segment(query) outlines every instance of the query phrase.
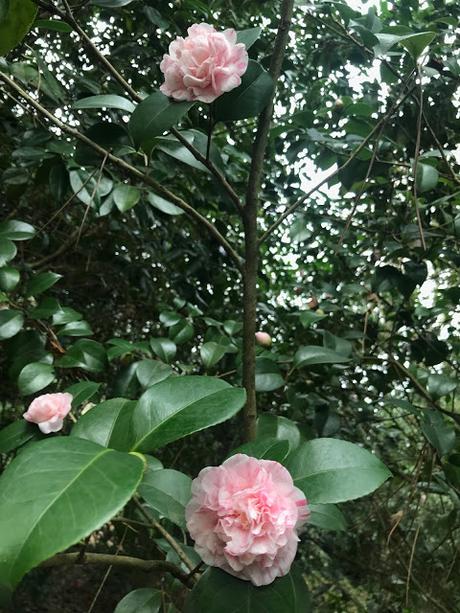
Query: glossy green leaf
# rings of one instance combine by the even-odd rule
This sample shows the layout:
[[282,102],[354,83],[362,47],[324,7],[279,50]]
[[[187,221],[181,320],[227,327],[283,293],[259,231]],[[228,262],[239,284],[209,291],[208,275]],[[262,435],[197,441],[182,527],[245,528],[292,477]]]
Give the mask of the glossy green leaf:
[[104,8],[120,8],[126,6],[132,2],[134,0],[91,0],[91,4]]
[[82,319],[82,314],[69,307],[60,308],[53,313],[52,321],[53,325],[62,325],[79,321]]
[[50,272],[43,272],[36,275],[29,280],[26,285],[26,296],[34,296],[38,295],[42,293],[51,287],[61,279],[62,275],[56,273]]
[[32,424],[23,419],[19,419],[0,430],[0,453],[8,453],[18,448],[37,436],[40,434],[36,424]]
[[232,387],[220,379],[197,376],[186,376],[182,377],[171,377],[148,389],[142,396],[134,411],[133,420],[133,437],[132,450],[150,452],[168,443],[227,420],[238,412],[244,404],[246,395],[244,390]]
[[16,245],[9,239],[4,238],[0,238],[0,268],[6,264],[10,261],[16,256],[17,250]]
[[72,408],[75,409],[89,401],[97,392],[99,389],[101,384],[96,382],[90,381],[82,381],[72,385],[64,390],[73,396]]
[[12,241],[19,241],[28,240],[34,237],[35,233],[34,227],[27,223],[20,221],[14,220],[11,220],[0,223],[0,239],[6,239]]
[[428,392],[435,400],[447,395],[454,391],[457,387],[458,383],[455,379],[448,377],[445,375],[436,374],[432,374],[428,376],[427,388]]
[[104,447],[110,447],[122,451],[129,451],[129,446],[130,426],[134,409],[136,402],[122,398],[114,398],[101,403],[91,409],[79,418],[77,422],[72,428],[71,435],[80,438],[88,440],[98,444]]
[[169,363],[174,359],[177,349],[176,344],[171,340],[167,338],[151,338],[149,342],[152,349],[155,354],[163,361]]
[[163,213],[172,216],[176,216],[181,215],[185,212],[175,205],[171,203],[163,198],[153,193],[149,193],[147,197],[147,201],[155,208]]
[[114,613],[158,613],[162,604],[162,593],[158,590],[151,588],[139,588],[127,594],[118,604],[115,609]]
[[158,360],[154,360],[146,359],[139,362],[136,371],[136,375],[141,385],[145,388],[150,387],[174,374],[174,372],[170,366]]
[[256,373],[255,380],[257,392],[268,392],[276,390],[283,386],[285,382],[277,363],[268,358],[258,357],[256,360]]
[[129,129],[134,142],[137,147],[141,147],[146,153],[150,152],[155,143],[155,138],[175,126],[194,104],[193,102],[174,102],[162,93],[158,91],[143,100],[135,109],[131,117],[129,124]]
[[299,348],[294,357],[294,364],[298,369],[309,365],[342,363],[349,362],[351,358],[325,347],[310,345],[312,346],[304,346]]
[[420,32],[403,38],[400,42],[403,47],[407,50],[414,60],[417,60],[434,39],[436,36],[436,32]]
[[346,521],[344,516],[338,507],[332,504],[309,504],[310,515],[307,523],[325,530],[338,531],[346,530]]
[[28,446],[8,467],[0,478],[0,604],[5,603],[14,588],[29,570],[58,552],[64,550],[100,527],[115,515],[129,500],[137,488],[142,476],[144,464],[141,456],[117,452],[77,438],[57,437]]
[[16,335],[20,331],[23,326],[24,320],[22,313],[18,311],[9,309],[0,310],[0,340],[8,339]]
[[0,0],[0,56],[6,55],[10,51],[23,39],[31,27],[37,13],[38,8],[36,4],[30,0]]
[[63,21],[57,20],[39,19],[34,22],[33,26],[40,28],[60,32],[69,33],[73,31],[72,27],[67,23]]
[[180,321],[176,324],[170,327],[169,331],[169,335],[171,339],[177,344],[181,344],[186,342],[192,339],[194,335],[194,327],[186,319]]
[[104,370],[107,360],[105,349],[101,344],[93,340],[81,339],[71,346],[63,357],[55,364],[63,368],[80,368],[89,372],[100,372]]
[[184,529],[186,528],[185,517],[185,507],[189,501],[191,496],[191,486],[192,480],[186,475],[175,470],[167,469],[159,469],[150,470],[147,468],[142,481],[139,487],[139,492],[146,502],[163,517],[174,523]]
[[132,208],[139,202],[141,194],[140,190],[136,187],[130,185],[124,184],[119,184],[114,188],[113,193],[113,199],[117,207],[121,212],[125,212]]
[[439,177],[439,173],[433,166],[419,162],[417,165],[416,174],[416,184],[418,192],[423,193],[430,190],[435,188],[438,182]]
[[312,611],[309,592],[300,572],[293,566],[289,574],[284,577],[276,579],[273,583],[265,586],[255,587],[251,582],[238,579],[217,568],[208,568],[190,594],[183,613],[308,613]]
[[285,460],[289,452],[289,442],[286,440],[281,440],[274,438],[269,438],[265,439],[261,439],[244,444],[233,451],[230,455],[234,455],[240,453],[260,459],[272,460],[281,463]]
[[97,95],[80,99],[73,105],[75,109],[89,109],[110,108],[114,108],[125,111],[128,113],[132,113],[136,107],[130,100],[118,95]]
[[101,198],[108,195],[111,191],[113,187],[113,181],[105,176],[97,177],[98,176],[93,176],[88,171],[81,169],[69,171],[69,181],[76,198],[82,202],[85,206],[93,206],[99,203]]
[[211,341],[203,344],[200,349],[200,353],[201,359],[203,363],[206,368],[211,368],[221,360],[227,351],[227,347],[219,344],[215,342]]
[[443,416],[439,411],[433,410],[426,410],[421,425],[422,430],[426,438],[437,451],[440,457],[446,455],[455,448],[456,441],[456,433],[454,427],[446,422]]
[[84,321],[73,321],[75,322],[70,322],[62,327],[58,332],[58,336],[90,336],[94,334],[88,322]]
[[288,459],[287,467],[293,477],[295,485],[303,491],[310,502],[315,503],[336,503],[354,499],[368,494],[376,489],[391,476],[390,471],[376,456],[357,445],[341,440],[329,438],[321,438],[302,443],[299,447]]
[[42,390],[53,382],[55,378],[55,373],[53,368],[51,365],[39,362],[33,362],[26,365],[21,371],[18,378],[18,386],[21,394],[26,395],[30,395]]
[[260,36],[262,31],[262,27],[253,27],[255,28],[250,28],[238,31],[237,34],[237,43],[243,43],[248,50],[257,40]]
[[253,60],[249,60],[248,68],[242,79],[241,85],[233,90],[219,97],[215,103],[215,107],[214,112],[216,120],[225,121],[242,119],[259,115],[269,102],[274,90],[274,84],[272,79],[268,72],[259,64]]
[[298,427],[294,422],[287,418],[282,416],[273,415],[266,413],[262,413],[257,420],[257,439],[266,439],[275,438],[279,440],[286,440],[289,442],[290,450],[297,448],[301,441],[301,434]]
[[16,287],[20,280],[20,274],[18,270],[14,268],[10,267],[4,267],[0,269],[0,289],[1,289],[7,292],[12,291]]

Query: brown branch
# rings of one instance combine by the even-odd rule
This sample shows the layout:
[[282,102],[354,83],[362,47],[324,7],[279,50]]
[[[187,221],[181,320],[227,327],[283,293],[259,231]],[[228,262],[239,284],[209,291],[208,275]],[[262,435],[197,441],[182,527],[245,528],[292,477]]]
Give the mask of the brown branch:
[[34,99],[24,90],[5,74],[0,73],[0,80],[13,89],[23,98],[39,113],[46,118],[53,124],[65,133],[81,141],[90,147],[103,158],[107,157],[110,162],[133,177],[141,181],[145,184],[152,188],[159,194],[179,207],[191,218],[206,228],[206,229],[225,250],[237,266],[239,270],[243,270],[241,258],[230,244],[212,223],[181,198],[170,191],[150,176],[142,172],[122,159],[115,156],[105,149],[81,133],[76,129],[64,123],[58,119]]
[[[243,300],[244,311],[243,322],[243,384],[246,390],[247,397],[243,415],[244,440],[249,441],[255,439],[257,412],[255,381],[255,341],[257,310],[257,288],[259,247],[257,237],[257,220],[264,162],[273,112],[276,87],[266,107],[259,118],[257,132],[253,147],[251,165],[246,195],[246,203],[243,213],[243,218],[245,238],[245,258]],[[278,81],[280,74],[288,39],[293,10],[294,0],[283,0],[281,7],[281,17],[279,23],[269,70],[274,83]]]
[[57,566],[78,564],[89,565],[107,565],[126,568],[133,570],[140,570],[146,572],[166,572],[172,575],[183,583],[187,588],[192,588],[194,583],[191,577],[174,564],[164,560],[146,560],[124,555],[103,554],[97,553],[86,553],[81,557],[80,552],[68,553],[58,554],[40,564],[40,568],[45,568]]

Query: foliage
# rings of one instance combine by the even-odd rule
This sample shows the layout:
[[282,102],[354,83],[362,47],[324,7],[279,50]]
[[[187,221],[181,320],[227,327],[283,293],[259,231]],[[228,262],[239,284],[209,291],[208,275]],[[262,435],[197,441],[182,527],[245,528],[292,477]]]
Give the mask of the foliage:
[[[458,399],[458,241],[460,234],[458,140],[459,55],[452,45],[460,12],[456,3],[442,0],[385,2],[362,13],[343,2],[295,3],[289,43],[276,84],[275,115],[268,134],[257,218],[259,240],[257,323],[274,339],[271,349],[257,347],[253,374],[259,409],[256,440],[247,443],[242,431],[247,317],[240,271],[249,224],[238,208],[249,185],[255,132],[270,106],[273,85],[271,60],[279,17],[279,3],[232,0],[184,0],[166,3],[96,0],[65,11],[61,3],[40,2],[34,24],[35,5],[26,2],[13,30],[10,26],[14,2],[0,1],[0,123],[0,213],[0,423],[0,597],[6,602],[25,573],[110,523],[115,535],[95,547],[99,552],[118,553],[174,563],[179,571],[155,585],[167,596],[162,600],[149,582],[119,603],[119,612],[149,605],[152,610],[222,610],[224,600],[234,610],[292,611],[297,596],[302,611],[309,610],[308,588],[317,611],[449,611],[458,608],[460,459]],[[185,577],[199,562],[186,537],[184,510],[192,479],[205,465],[217,465],[236,450],[285,464],[311,501],[312,516],[291,575],[259,589],[215,569],[207,569],[190,592]],[[157,90],[163,79],[158,66],[171,40],[199,21],[236,29],[252,60],[241,86],[209,106],[171,101]],[[69,390],[74,396],[73,417],[64,434],[47,439],[20,417],[35,394]],[[80,27],[123,76],[119,81],[81,38]],[[55,125],[34,104],[87,137],[100,149]],[[142,536],[125,528],[142,522]],[[221,588],[225,599],[211,600]]]

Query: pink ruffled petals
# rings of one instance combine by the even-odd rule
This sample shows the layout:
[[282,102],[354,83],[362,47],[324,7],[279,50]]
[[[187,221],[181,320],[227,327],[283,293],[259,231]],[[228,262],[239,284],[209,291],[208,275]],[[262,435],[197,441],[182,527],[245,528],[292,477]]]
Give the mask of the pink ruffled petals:
[[38,397],[33,400],[28,409],[23,416],[26,421],[37,424],[42,433],[48,434],[62,430],[64,419],[70,411],[73,397],[70,393],[56,393],[54,394],[45,394]]
[[288,573],[296,554],[298,539],[297,531],[306,522],[309,513],[306,499],[302,492],[295,487],[288,471],[277,462],[252,458],[242,454],[236,454],[218,467],[209,467],[202,470],[192,485],[192,497],[186,509],[187,528],[195,542],[195,547],[207,564],[219,567],[237,577],[250,581],[255,585],[265,585]]

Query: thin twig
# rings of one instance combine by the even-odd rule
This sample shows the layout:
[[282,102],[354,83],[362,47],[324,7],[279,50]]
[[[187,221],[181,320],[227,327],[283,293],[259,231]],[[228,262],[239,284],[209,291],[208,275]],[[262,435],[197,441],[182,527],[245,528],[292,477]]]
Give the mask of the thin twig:
[[418,205],[417,182],[417,175],[421,141],[423,106],[423,92],[421,72],[418,66],[418,75],[420,92],[419,97],[419,110],[417,120],[417,129],[415,149],[414,154],[413,177],[413,195],[418,228],[423,249],[426,252],[426,245],[420,210]]

